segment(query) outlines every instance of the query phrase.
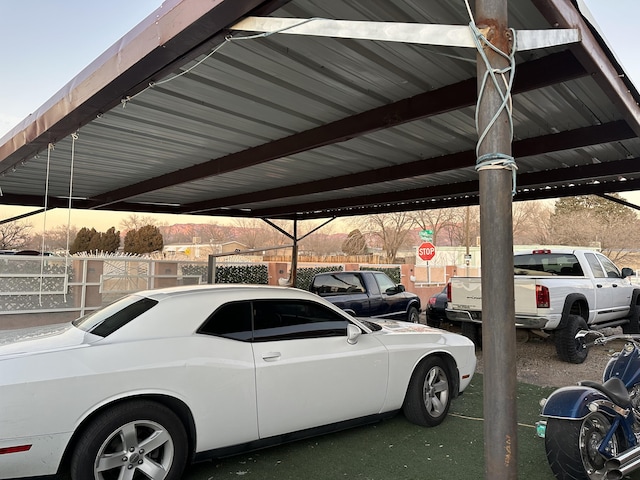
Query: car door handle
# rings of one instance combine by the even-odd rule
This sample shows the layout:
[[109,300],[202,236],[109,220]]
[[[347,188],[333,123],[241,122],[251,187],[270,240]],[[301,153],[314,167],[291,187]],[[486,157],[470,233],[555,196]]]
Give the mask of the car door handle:
[[601,284],[596,284],[597,289],[598,288],[602,288],[604,286]]
[[613,284],[612,286],[615,288],[619,287],[618,286],[618,284]]
[[264,353],[262,356],[263,360],[268,361],[275,361],[279,359],[281,355],[280,352],[267,352],[269,353]]

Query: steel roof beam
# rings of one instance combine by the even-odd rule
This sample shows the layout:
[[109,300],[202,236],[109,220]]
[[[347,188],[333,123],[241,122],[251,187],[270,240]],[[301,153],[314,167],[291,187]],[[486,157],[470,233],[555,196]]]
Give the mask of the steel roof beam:
[[[245,168],[298,153],[348,140],[348,139],[475,104],[476,86],[476,79],[472,78],[434,91],[427,92],[296,134],[219,158],[185,168],[102,194],[92,199],[92,208],[99,208],[149,192]],[[518,75],[514,83],[514,93],[520,93],[582,77],[587,73],[571,54],[561,52],[519,65]]]
[[[440,156],[358,173],[255,192],[187,204],[181,208],[184,213],[202,213],[218,208],[310,194],[338,190],[344,188],[361,186],[419,176],[474,166],[476,161],[475,150]],[[636,137],[634,133],[623,120],[602,125],[589,127],[517,141],[513,145],[514,157],[519,158],[592,145],[614,142]],[[640,165],[636,165],[636,170],[640,169]]]

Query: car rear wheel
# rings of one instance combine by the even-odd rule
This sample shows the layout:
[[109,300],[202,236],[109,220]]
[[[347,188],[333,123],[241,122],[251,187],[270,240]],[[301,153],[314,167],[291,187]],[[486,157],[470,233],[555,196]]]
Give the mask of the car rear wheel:
[[76,480],[114,480],[118,479],[137,480],[176,480],[181,478],[187,459],[187,448],[188,442],[185,429],[179,418],[168,408],[155,402],[147,401],[130,401],[116,406],[99,415],[82,434],[77,443],[71,461],[71,479]]
[[435,426],[440,424],[447,415],[451,401],[452,383],[447,366],[441,357],[431,357],[422,362],[416,369],[413,374],[408,387],[403,407],[403,412],[406,418],[413,423],[425,426]]

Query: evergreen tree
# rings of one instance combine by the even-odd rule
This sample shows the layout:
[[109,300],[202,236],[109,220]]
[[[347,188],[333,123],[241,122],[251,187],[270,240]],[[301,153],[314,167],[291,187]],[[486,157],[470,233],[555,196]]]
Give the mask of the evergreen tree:
[[90,242],[97,232],[94,228],[89,229],[83,226],[78,233],[70,249],[70,254],[73,254],[81,252],[90,252]]
[[120,245],[120,232],[115,230],[115,227],[111,227],[102,235],[101,250],[107,253],[115,253],[119,249]]
[[124,247],[124,252],[131,253],[142,254],[162,250],[163,246],[163,238],[158,227],[151,225],[146,225],[137,230],[129,230],[125,236]]

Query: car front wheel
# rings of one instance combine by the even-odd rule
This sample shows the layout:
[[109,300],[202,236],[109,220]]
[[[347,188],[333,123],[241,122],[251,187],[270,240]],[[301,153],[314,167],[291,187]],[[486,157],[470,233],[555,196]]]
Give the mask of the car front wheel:
[[439,357],[432,357],[425,360],[417,367],[413,374],[408,387],[403,407],[403,412],[406,418],[413,423],[424,426],[435,426],[440,424],[447,415],[451,401],[452,384],[448,369],[443,359]]
[[158,403],[149,401],[130,401],[118,405],[106,411],[97,417],[80,436],[71,460],[71,479],[76,480],[109,480],[113,479],[132,480],[138,479],[153,480],[177,480],[181,478],[187,459],[187,436],[182,422],[170,409]]
[[410,307],[408,311],[407,320],[410,322],[415,323],[419,323],[419,310],[414,307]]

